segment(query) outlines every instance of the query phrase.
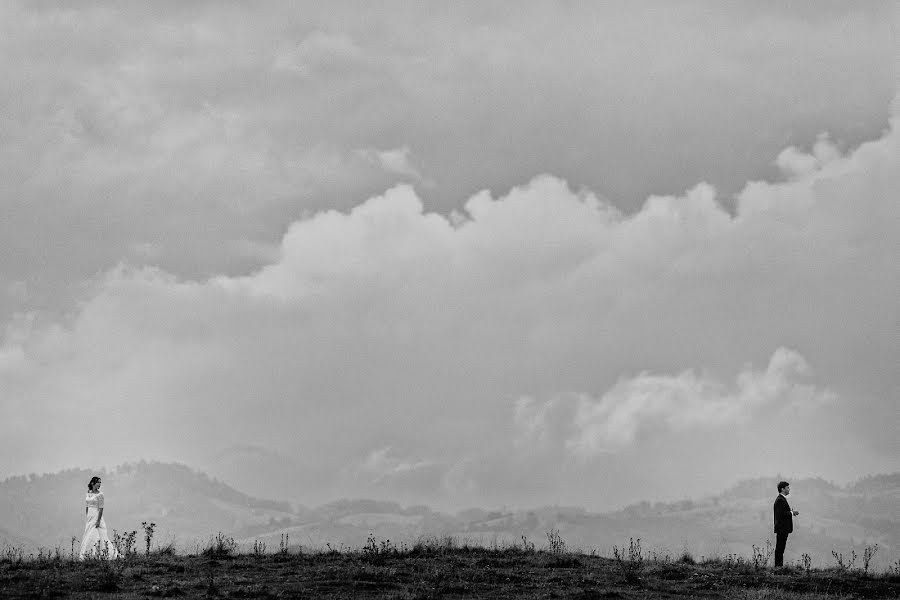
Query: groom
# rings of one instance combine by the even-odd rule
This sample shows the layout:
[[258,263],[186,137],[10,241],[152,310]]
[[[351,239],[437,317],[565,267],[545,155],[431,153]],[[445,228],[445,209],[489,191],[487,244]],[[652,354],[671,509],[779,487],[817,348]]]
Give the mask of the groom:
[[779,494],[774,503],[774,532],[776,535],[775,558],[775,567],[783,567],[783,557],[788,536],[793,530],[792,516],[798,516],[800,512],[791,510],[786,497],[790,494],[790,484],[784,481],[780,481],[777,487]]

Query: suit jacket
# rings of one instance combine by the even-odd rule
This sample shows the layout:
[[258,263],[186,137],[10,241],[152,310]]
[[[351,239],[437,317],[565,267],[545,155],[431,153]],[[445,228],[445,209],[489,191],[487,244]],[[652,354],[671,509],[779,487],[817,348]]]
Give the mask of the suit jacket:
[[780,493],[774,503],[774,533],[793,533],[793,527],[792,518],[793,516],[792,511],[786,498]]

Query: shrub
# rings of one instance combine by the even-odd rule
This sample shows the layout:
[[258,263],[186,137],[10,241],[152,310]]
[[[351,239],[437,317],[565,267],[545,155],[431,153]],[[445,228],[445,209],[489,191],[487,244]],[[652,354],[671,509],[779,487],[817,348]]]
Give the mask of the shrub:
[[752,560],[755,571],[765,567],[768,563],[774,551],[774,547],[772,545],[770,540],[767,540],[764,547],[758,547],[754,544],[752,547]]
[[60,562],[62,558],[61,550],[59,546],[54,549],[39,547],[37,557],[31,556],[39,563],[43,563]]
[[864,575],[868,576],[869,567],[871,559],[873,558],[878,548],[877,542],[874,546],[867,546],[864,550],[863,559],[864,571]]
[[148,524],[146,521],[142,523],[142,527],[144,531],[145,535],[145,555],[148,556],[150,555],[150,551],[151,545],[152,540],[156,526],[156,524],[152,522]]
[[6,546],[3,551],[2,555],[0,555],[0,563],[8,563],[17,566],[21,564],[24,559],[24,551],[20,548],[12,546]]
[[111,544],[98,541],[93,549],[87,556],[87,562],[95,566],[95,576],[91,581],[93,585],[89,588],[93,591],[104,592],[115,592],[119,590],[119,586],[122,578],[122,571],[124,567],[124,561],[112,560],[110,554]]
[[153,554],[161,556],[174,556],[177,550],[174,541],[170,541],[162,546],[158,545],[156,549],[153,552]]
[[900,577],[900,558],[895,563],[889,566],[888,569],[887,574],[891,576],[895,576]]
[[839,553],[832,549],[832,556],[834,557],[838,570],[842,572],[852,568],[855,563],[857,556],[855,550],[851,550],[851,554],[848,562],[845,562],[843,553]]
[[115,530],[113,530],[113,543],[120,557],[125,558],[129,558],[136,554],[136,530],[122,534],[120,534]]
[[92,549],[86,553],[86,558],[93,561],[103,563],[109,563],[111,551],[110,553],[111,544],[102,542],[98,540]]
[[548,550],[550,553],[558,555],[566,553],[566,544],[560,534],[559,529],[551,529],[545,533],[548,540]]
[[748,567],[748,563],[744,557],[733,553],[725,554],[725,557],[721,560],[724,566],[729,569],[743,569]]
[[392,543],[390,539],[386,539],[378,542],[373,533],[369,533],[366,543],[361,549],[362,555],[364,559],[370,562],[377,563],[383,562],[386,557],[390,555],[396,555],[400,553],[399,549]]
[[802,566],[808,579],[810,577],[811,565],[811,558],[809,554],[803,552],[802,557]]
[[630,538],[628,550],[614,545],[613,549],[614,557],[616,563],[626,580],[635,580],[640,574],[643,567],[643,557],[640,538],[636,539]]
[[210,541],[207,547],[202,550],[201,554],[211,558],[222,558],[231,556],[237,551],[237,544],[233,537],[225,535],[219,531]]

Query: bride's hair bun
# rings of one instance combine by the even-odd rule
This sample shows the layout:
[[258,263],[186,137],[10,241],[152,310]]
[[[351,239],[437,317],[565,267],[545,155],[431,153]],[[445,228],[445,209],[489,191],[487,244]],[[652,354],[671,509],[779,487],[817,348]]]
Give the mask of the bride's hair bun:
[[89,492],[93,487],[95,483],[101,480],[99,476],[93,476],[89,482],[88,487]]

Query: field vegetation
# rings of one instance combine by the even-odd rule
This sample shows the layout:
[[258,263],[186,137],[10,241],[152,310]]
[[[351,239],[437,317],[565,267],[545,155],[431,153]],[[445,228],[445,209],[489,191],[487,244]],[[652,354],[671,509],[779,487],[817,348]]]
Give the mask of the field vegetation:
[[570,548],[555,529],[546,532],[546,540],[531,540],[524,536],[516,544],[471,545],[452,536],[423,538],[412,545],[369,536],[364,546],[352,548],[326,546],[314,549],[292,545],[285,535],[275,549],[258,540],[244,550],[229,536],[220,532],[188,553],[178,552],[171,544],[152,546],[153,523],[145,523],[140,548],[134,532],[115,536],[120,558],[112,560],[102,551],[80,562],[75,545],[27,555],[12,546],[0,553],[0,595],[5,598],[151,598],[155,597],[258,598],[556,598],[599,599],[656,598],[721,598],[737,600],[813,600],[861,598],[900,598],[900,562],[877,574],[866,566],[855,566],[842,557],[827,567],[813,568],[806,554],[798,563],[779,570],[771,567],[769,549],[754,548],[752,557],[729,555],[697,560],[687,550],[675,556],[643,549],[639,538],[614,546],[612,557]]

